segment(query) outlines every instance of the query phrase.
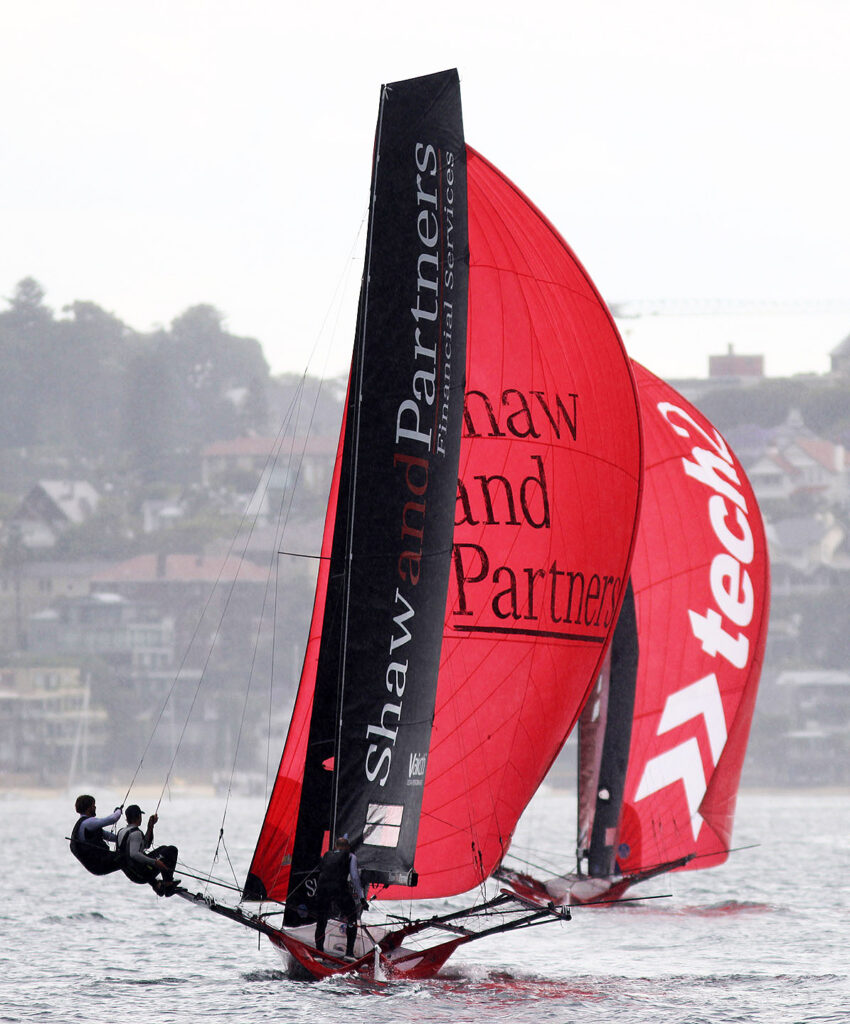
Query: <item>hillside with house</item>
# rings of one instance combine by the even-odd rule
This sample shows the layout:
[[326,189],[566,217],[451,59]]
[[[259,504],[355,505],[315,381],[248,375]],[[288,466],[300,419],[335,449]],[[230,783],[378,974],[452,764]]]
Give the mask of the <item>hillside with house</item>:
[[[149,760],[167,761],[179,736],[185,777],[208,781],[240,757],[245,773],[266,771],[270,709],[277,737],[286,725],[302,660],[345,388],[344,382],[270,376],[256,342],[232,337],[210,306],[191,310],[154,336],[138,336],[92,304],[76,304],[60,318],[44,307],[39,287],[23,281],[9,311],[0,314],[0,349],[9,371],[0,386],[0,404],[23,402],[15,388],[33,380],[51,345],[88,363],[25,420],[0,419],[0,770],[9,785],[57,785],[74,775],[110,779],[149,747]],[[772,565],[772,606],[766,658],[744,782],[798,784],[850,782],[850,337],[836,347],[828,375],[766,379],[761,357],[728,353],[712,358],[708,378],[672,382],[725,434],[749,474],[765,518]],[[309,410],[310,431],[284,441],[277,428],[300,408]],[[194,716],[199,687],[204,686],[203,721]],[[274,646],[265,636],[271,615],[278,626]]]

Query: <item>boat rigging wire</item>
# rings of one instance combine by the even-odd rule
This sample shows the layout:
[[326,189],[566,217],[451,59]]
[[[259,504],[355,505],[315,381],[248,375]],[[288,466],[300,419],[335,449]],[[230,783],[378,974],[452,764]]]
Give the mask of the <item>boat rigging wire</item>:
[[206,885],[212,885],[242,894],[242,887],[238,885],[233,885],[220,879],[217,879],[209,875],[200,874],[194,871],[187,869],[181,862],[178,868],[182,876],[191,878]]
[[[344,579],[341,611],[342,615],[339,642],[340,652],[338,666],[336,719],[338,724],[334,741],[335,770],[332,777],[330,836],[336,836],[337,807],[339,791],[339,779],[342,769],[340,761],[342,722],[341,709],[343,705],[346,677],[349,621],[351,568],[353,545],[354,517],[358,471],[361,406],[363,390],[363,359],[359,354],[363,346],[369,314],[369,288],[373,239],[373,224],[370,218],[367,228],[363,285],[361,292],[362,316],[359,320],[359,335],[356,339],[352,360],[347,411],[353,411],[352,465],[348,489]],[[375,158],[370,197],[370,209],[374,209],[377,193],[378,165],[386,95],[385,89],[381,97],[374,149]]]
[[719,854],[729,854],[758,848],[762,845],[759,843],[754,843],[741,846],[715,851],[711,851],[693,855],[692,859],[699,859],[716,856]]
[[[252,649],[251,662],[234,749],[218,840],[213,857],[213,864],[217,860],[219,846],[223,845],[224,826],[228,810],[241,740],[243,732],[249,699],[254,679],[261,632],[265,618],[270,588],[272,592],[272,622],[277,622],[278,558],[273,554],[266,581]],[[296,486],[303,460],[304,448],[302,445],[295,481],[290,491],[289,503],[285,502],[286,492],[282,495],[277,517],[274,548],[276,549],[285,530],[291,510],[292,494]],[[289,462],[287,469],[291,466],[305,377],[302,377],[285,424],[291,419],[292,408],[297,407],[288,458]],[[273,461],[261,478],[266,482],[262,494],[263,498],[268,490],[274,467],[282,449],[278,447]],[[268,767],[271,738],[271,707],[268,716],[267,754],[266,759],[266,789],[268,789]],[[274,660],[275,646],[273,642],[269,687],[269,698],[271,703],[274,674]],[[253,529],[259,517],[261,505],[255,492],[253,499],[256,509]],[[230,864],[235,881],[235,872]]]
[[[214,582],[209,592],[170,688],[155,720],[146,744],[123,801],[126,804],[165,711],[173,695],[214,596],[231,561],[237,542],[244,526],[249,520],[249,515],[263,480],[268,481],[270,462],[273,466],[273,455],[282,445],[289,422],[287,417],[278,432],[273,449],[266,461],[260,484],[246,506],[237,529],[229,545]],[[167,786],[208,666],[239,575],[238,568],[232,581],[220,616],[179,738],[174,751],[156,807],[157,813]],[[239,567],[242,564],[257,521],[257,514],[255,513],[239,558]]]
[[674,898],[672,893],[661,894],[632,897],[627,897],[608,900],[603,900],[588,902],[584,902],[570,905],[570,910],[582,909],[586,907],[606,905],[615,906],[622,903]]
[[[156,717],[136,768],[126,791],[122,805],[126,804],[166,710],[172,698],[212,601],[249,514],[256,495],[247,504],[219,571],[208,595],[170,687]],[[341,309],[341,296],[349,279],[358,244],[368,212],[367,208],[363,213],[342,271],[339,276],[321,324],[317,332],[302,375],[298,393],[300,394],[328,323],[334,310],[334,326],[331,337],[335,335],[338,328]],[[200,688],[209,660],[208,656],[203,668],[184,726],[175,749],[157,805],[158,810],[164,794]],[[282,444],[283,436],[291,416],[291,412],[285,417],[261,476],[260,483],[270,478],[269,463],[273,465]],[[325,348],[322,370],[315,396],[310,421],[312,425],[322,386],[326,384],[331,345],[327,344]],[[296,475],[296,483],[299,476],[309,432],[308,428],[299,457]],[[224,615],[224,610],[213,636],[210,653],[215,645]],[[253,524],[240,559],[241,565],[253,528]],[[231,587],[231,594],[235,584],[235,577]]]
[[563,875],[563,871],[550,866],[542,865],[518,856],[510,849],[506,856],[527,867],[533,868],[540,871],[546,872],[555,877],[559,877]]

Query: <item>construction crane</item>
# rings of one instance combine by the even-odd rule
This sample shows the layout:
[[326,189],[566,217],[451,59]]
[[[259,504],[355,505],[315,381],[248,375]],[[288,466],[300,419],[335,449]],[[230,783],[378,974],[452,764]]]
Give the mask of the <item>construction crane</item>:
[[672,299],[643,299],[612,302],[608,306],[615,317],[625,319],[653,316],[701,316],[724,315],[781,315],[850,314],[850,299],[813,299],[769,300],[701,298],[676,298]]

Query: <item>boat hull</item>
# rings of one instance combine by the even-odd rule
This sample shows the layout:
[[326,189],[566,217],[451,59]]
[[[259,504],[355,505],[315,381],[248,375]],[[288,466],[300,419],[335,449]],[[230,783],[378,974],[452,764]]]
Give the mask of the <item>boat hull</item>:
[[339,920],[328,923],[326,935],[326,949],[321,953],[313,944],[314,925],[276,930],[269,933],[270,940],[280,953],[291,977],[306,979],[318,979],[339,975],[350,975],[378,983],[394,980],[414,980],[431,978],[438,972],[465,937],[454,938],[422,950],[416,950],[400,945],[400,934],[381,928],[361,928],[356,939],[353,960],[345,959],[345,924]]
[[523,898],[542,907],[552,905],[556,907],[614,903],[623,896],[630,886],[641,880],[632,876],[592,877],[575,874],[554,877],[541,881],[527,874],[502,868],[495,876],[508,883],[513,891]]
[[683,867],[691,860],[693,854],[628,874],[596,877],[574,873],[554,877],[541,881],[528,874],[501,867],[494,875],[509,885],[512,891],[522,898],[542,907],[608,905],[620,901],[631,887],[654,877]]

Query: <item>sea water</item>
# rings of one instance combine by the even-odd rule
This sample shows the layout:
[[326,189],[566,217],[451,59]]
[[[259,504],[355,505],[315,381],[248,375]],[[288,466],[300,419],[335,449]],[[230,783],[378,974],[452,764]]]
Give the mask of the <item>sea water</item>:
[[[308,983],[289,979],[272,944],[257,934],[177,898],[159,899],[148,886],[134,886],[120,874],[96,879],[71,857],[66,840],[74,821],[73,795],[28,800],[11,793],[1,799],[5,876],[0,917],[0,1022],[59,1022],[272,1022],[286,1024],[365,1021],[369,1024],[519,1022],[651,1024],[850,1022],[850,792],[743,792],[739,799],[734,840],[742,848],[722,866],[658,878],[632,894],[660,896],[608,908],[576,908],[572,921],[494,937],[462,947],[433,981],[395,982],[378,991],[347,978]],[[221,843],[222,802],[213,797],[176,796],[161,805],[156,842],[179,844],[182,863],[236,883],[244,876],[263,811],[262,800],[231,798]],[[515,849],[539,864],[570,868],[573,848],[574,794],[546,790],[537,795],[516,832]],[[100,814],[121,797],[102,788],[97,793]]]

